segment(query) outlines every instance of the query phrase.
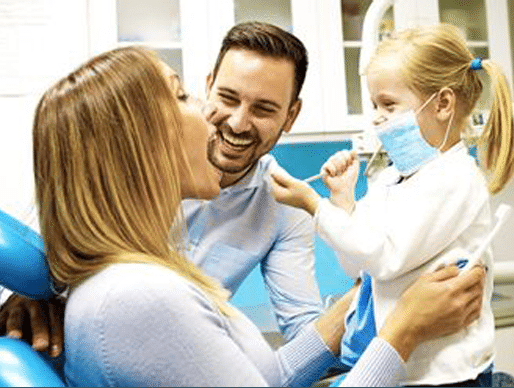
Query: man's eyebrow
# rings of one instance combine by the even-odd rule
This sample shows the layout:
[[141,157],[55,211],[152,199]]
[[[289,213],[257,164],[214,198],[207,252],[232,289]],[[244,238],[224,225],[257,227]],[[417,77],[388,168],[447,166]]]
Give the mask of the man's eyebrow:
[[[281,105],[275,102],[275,101],[264,99],[260,99],[256,101],[258,102],[257,103],[265,105],[270,105],[276,108],[277,109],[281,109]],[[219,87],[218,90],[232,95],[237,95],[238,93],[232,89],[231,89],[227,87]]]

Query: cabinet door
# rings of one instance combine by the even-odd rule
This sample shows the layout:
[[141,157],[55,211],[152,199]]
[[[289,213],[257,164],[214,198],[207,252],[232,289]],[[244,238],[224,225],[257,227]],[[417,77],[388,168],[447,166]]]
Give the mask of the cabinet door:
[[[90,50],[90,56],[115,47],[130,45],[142,45],[155,50],[162,60],[171,66],[183,79],[187,88],[196,93],[200,90],[205,89],[205,77],[208,72],[210,56],[210,52],[207,48],[216,35],[212,33],[216,28],[216,23],[212,23],[208,16],[210,10],[215,9],[211,1],[205,0],[89,0]],[[216,12],[210,12],[216,17]],[[215,3],[224,3],[219,0]]]
[[[467,40],[469,48],[476,57],[489,58],[500,64],[510,83],[512,83],[512,57],[510,54],[510,46],[509,42],[510,36],[507,2],[502,0],[469,0],[465,2],[454,0],[439,0],[439,13],[441,22],[449,23],[457,26],[461,29]],[[483,80],[485,85],[483,98],[480,99],[477,110],[486,110],[490,104],[490,81],[484,77]]]
[[[501,66],[512,90],[512,53],[510,43],[510,33],[507,0],[469,0],[465,2],[454,0],[438,0],[438,4],[440,21],[455,25],[461,29],[468,42],[468,46],[475,57],[492,59]],[[484,90],[472,115],[471,125],[478,130],[481,128],[491,104],[491,83],[488,77],[483,76]]]
[[309,64],[306,79],[300,97],[302,101],[302,110],[290,134],[284,135],[280,141],[298,140],[305,140],[305,135],[320,134],[339,129],[340,120],[333,120],[335,111],[341,111],[346,105],[345,95],[341,100],[341,93],[344,87],[344,63],[337,46],[341,36],[341,23],[338,18],[339,12],[339,0],[325,0],[321,1],[303,0],[233,0],[234,22],[259,21],[275,24],[296,35],[305,44],[309,57]]

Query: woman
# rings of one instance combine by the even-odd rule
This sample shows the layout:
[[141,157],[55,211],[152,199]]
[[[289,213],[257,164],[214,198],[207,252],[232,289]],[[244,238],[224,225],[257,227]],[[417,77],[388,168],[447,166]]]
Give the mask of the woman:
[[[206,149],[208,131],[211,127],[201,113],[197,103],[187,96],[174,72],[144,49],[130,47],[111,51],[94,58],[47,91],[37,107],[34,125],[34,164],[41,230],[45,242],[49,264],[55,280],[70,289],[65,318],[66,358],[65,372],[68,385],[103,386],[219,386],[310,385],[334,362],[341,335],[329,320],[321,318],[306,331],[276,352],[271,349],[251,322],[227,303],[227,293],[180,255],[182,226],[178,212],[180,201],[185,198],[209,199],[218,195],[220,174],[207,160]],[[439,334],[452,332],[475,318],[478,310],[481,282],[474,282],[467,306],[445,306],[446,315],[442,317],[437,305],[451,299],[427,286],[430,279],[421,279],[405,294],[379,336],[346,380],[348,384],[392,384],[402,370],[402,356],[405,361],[415,346],[427,338],[425,328],[436,321],[442,325]],[[337,304],[342,318],[349,304],[347,297]],[[455,276],[456,268],[433,275],[441,278]],[[369,365],[382,370],[378,374],[367,369]],[[475,277],[481,280],[481,270]]]

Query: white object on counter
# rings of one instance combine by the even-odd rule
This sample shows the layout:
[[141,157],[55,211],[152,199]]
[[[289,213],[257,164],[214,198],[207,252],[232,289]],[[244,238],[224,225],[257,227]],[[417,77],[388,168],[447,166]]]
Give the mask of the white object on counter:
[[514,261],[503,261],[499,262],[494,262],[494,284],[514,284]]

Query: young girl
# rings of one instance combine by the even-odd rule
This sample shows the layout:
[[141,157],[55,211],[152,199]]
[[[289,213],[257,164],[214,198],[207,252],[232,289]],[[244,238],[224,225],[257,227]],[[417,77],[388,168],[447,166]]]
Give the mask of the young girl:
[[[465,252],[469,254],[475,251],[490,230],[489,190],[493,194],[501,190],[512,175],[514,156],[512,106],[506,82],[498,67],[489,60],[474,59],[459,31],[449,24],[404,31],[380,44],[367,69],[367,82],[375,112],[374,123],[377,134],[394,165],[382,171],[361,201],[354,203],[354,189],[359,170],[359,163],[354,152],[343,151],[332,156],[322,168],[325,182],[331,191],[330,199],[321,199],[310,186],[279,171],[273,174],[275,196],[278,201],[307,210],[315,217],[317,231],[339,254],[341,263],[348,274],[361,277],[362,285],[353,307],[347,315],[347,331],[342,342],[343,362],[351,366],[367,346],[368,340],[383,324],[386,315],[404,289],[421,273],[432,271],[440,265],[455,262]],[[490,304],[493,284],[492,271],[488,271],[481,317],[475,324],[457,334],[428,342],[416,349],[407,363],[406,385],[490,384],[493,355],[494,322]],[[484,70],[491,78],[494,89],[494,98],[489,118],[478,144],[482,173],[461,140],[468,119],[482,91],[482,85],[477,74]],[[488,268],[492,268],[492,253],[488,249],[480,258]]]

